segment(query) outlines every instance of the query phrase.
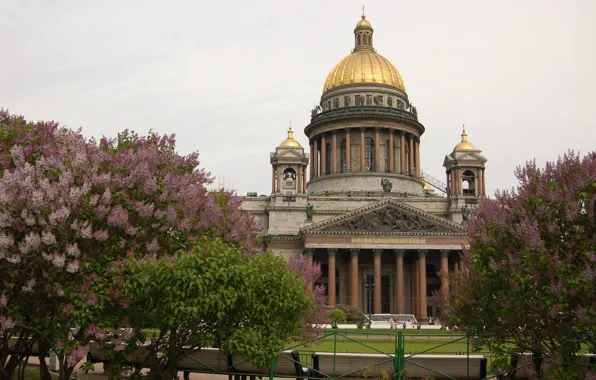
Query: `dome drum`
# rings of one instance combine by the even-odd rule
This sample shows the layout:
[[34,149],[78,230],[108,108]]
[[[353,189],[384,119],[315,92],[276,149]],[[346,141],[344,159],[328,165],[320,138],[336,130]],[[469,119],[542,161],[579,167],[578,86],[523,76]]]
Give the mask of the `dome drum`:
[[351,194],[355,196],[358,194],[367,193],[375,194],[383,191],[380,183],[383,178],[389,179],[392,184],[391,193],[399,193],[403,195],[422,196],[424,183],[418,178],[403,175],[388,173],[379,173],[371,172],[369,173],[354,173],[334,174],[321,177],[311,180],[308,184],[308,195],[342,194],[347,195]]

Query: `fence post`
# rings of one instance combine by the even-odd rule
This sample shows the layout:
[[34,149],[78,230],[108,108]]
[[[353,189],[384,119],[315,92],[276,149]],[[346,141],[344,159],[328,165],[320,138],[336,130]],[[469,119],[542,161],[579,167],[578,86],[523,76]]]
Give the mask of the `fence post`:
[[470,357],[469,340],[469,336],[466,336],[466,342],[467,360],[467,379],[471,378],[470,377],[470,368],[469,364]]
[[277,355],[276,357],[272,359],[272,361],[269,376],[269,380],[273,380],[275,376],[277,363]]
[[397,338],[395,354],[394,359],[394,374],[397,374],[397,379],[400,380],[402,379],[403,365],[403,354],[404,350],[403,345],[403,336],[401,331],[398,331]]
[[337,351],[336,353],[337,337],[337,331],[335,331],[334,334],[334,344],[333,367],[333,374],[332,372],[333,379],[335,379],[336,367],[336,357]]

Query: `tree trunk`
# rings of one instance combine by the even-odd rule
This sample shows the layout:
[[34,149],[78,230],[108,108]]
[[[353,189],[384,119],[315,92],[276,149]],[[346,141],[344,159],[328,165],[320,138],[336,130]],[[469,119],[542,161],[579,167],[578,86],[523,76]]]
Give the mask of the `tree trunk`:
[[541,353],[533,352],[532,353],[532,358],[534,365],[537,379],[541,379],[543,378],[542,367],[543,360],[542,355]]
[[[40,340],[38,344],[39,346],[39,352],[38,356],[40,365],[40,370],[39,374],[41,380],[52,380],[51,375],[49,369],[45,360],[45,356],[46,352],[50,353],[49,352],[47,344]],[[49,354],[48,356],[48,361],[49,359]]]

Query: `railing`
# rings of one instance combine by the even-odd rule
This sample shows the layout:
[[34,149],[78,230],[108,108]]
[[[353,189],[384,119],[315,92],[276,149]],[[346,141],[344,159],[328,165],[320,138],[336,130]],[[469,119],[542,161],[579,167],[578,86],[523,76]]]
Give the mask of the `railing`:
[[320,120],[333,117],[342,116],[347,116],[361,114],[383,115],[400,117],[410,119],[416,121],[418,120],[416,115],[408,111],[394,108],[375,106],[352,106],[348,107],[337,108],[320,112],[311,112],[311,123]]
[[423,177],[425,182],[429,184],[431,186],[444,193],[447,193],[447,185],[443,182],[436,178],[421,170],[421,173]]

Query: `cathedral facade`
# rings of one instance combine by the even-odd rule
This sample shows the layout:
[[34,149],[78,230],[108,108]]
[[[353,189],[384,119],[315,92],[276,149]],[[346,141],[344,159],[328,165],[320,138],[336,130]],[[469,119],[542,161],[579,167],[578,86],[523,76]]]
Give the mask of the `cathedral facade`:
[[485,157],[468,141],[466,131],[462,131],[461,140],[445,158],[443,164],[446,174],[444,182],[430,177],[420,169],[420,147],[425,128],[418,120],[418,112],[409,99],[401,75],[391,62],[375,51],[372,25],[363,14],[354,31],[354,50],[333,68],[326,78],[320,102],[311,112],[311,122],[303,129],[310,142],[307,151],[294,139],[291,127],[286,138],[270,155],[271,170],[271,194],[267,196],[249,193],[242,203],[243,210],[252,215],[261,227],[267,248],[288,258],[305,255],[310,263],[320,263],[323,271],[320,283],[326,285],[328,305],[349,304],[368,313],[414,314],[421,322],[438,313],[431,296],[434,291],[449,288],[449,277],[460,268],[459,253],[469,243],[463,224],[480,197],[485,196]]

